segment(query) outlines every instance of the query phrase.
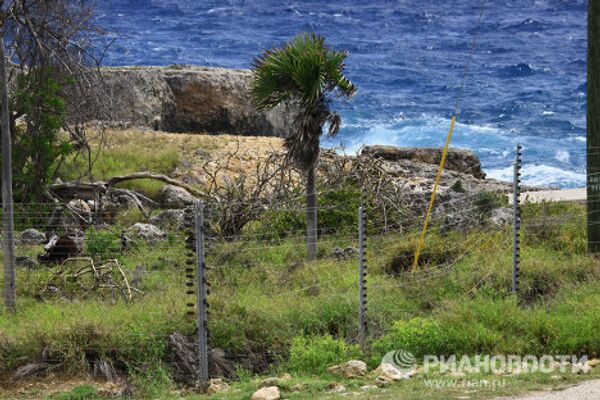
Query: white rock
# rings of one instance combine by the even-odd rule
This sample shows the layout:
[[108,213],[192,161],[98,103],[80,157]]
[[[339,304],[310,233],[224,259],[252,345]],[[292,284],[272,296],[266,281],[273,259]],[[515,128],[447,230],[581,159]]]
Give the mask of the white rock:
[[369,384],[361,386],[361,390],[364,391],[368,391],[379,388],[375,385],[370,385]]
[[596,359],[593,359],[587,360],[585,364],[592,368],[596,367],[596,366],[600,365],[600,359],[594,358]]
[[401,380],[408,379],[416,374],[417,370],[416,369],[412,369],[408,371],[403,371],[397,368],[393,365],[388,363],[383,363],[373,372],[378,375],[377,380],[380,381],[384,381],[393,382]]
[[86,213],[90,213],[91,211],[89,204],[85,201],[80,199],[73,199],[75,200],[71,200],[68,204],[69,208],[74,209],[80,212]]
[[492,210],[491,215],[490,221],[494,224],[500,226],[507,225],[512,223],[512,210],[509,208],[497,208]]
[[167,209],[169,210],[164,210],[155,216],[151,217],[148,222],[161,228],[180,228],[183,223],[184,219],[184,211],[180,209]]
[[142,238],[148,242],[154,242],[162,240],[167,236],[164,232],[154,225],[150,224],[142,223],[135,223],[130,229],[134,234]]
[[22,232],[19,237],[20,244],[32,245],[36,245],[43,244],[46,242],[46,235],[34,228],[30,228]]
[[336,382],[332,382],[329,386],[329,393],[345,393],[347,389],[346,388],[345,386],[341,384]]
[[209,382],[206,392],[208,394],[212,394],[225,391],[229,389],[229,385],[226,383],[221,380],[223,379],[211,379]]
[[577,363],[572,365],[572,371],[577,374],[588,374],[591,372],[592,368],[593,367],[586,363],[585,364],[581,363]]
[[281,400],[280,391],[277,386],[271,386],[269,387],[265,387],[258,390],[251,396],[251,400]]
[[363,361],[357,360],[351,360],[347,362],[327,369],[331,373],[343,375],[347,378],[353,378],[363,376],[367,373],[367,365]]
[[188,191],[180,187],[172,185],[167,184],[161,188],[158,194],[159,198],[161,202],[164,206],[176,209],[180,209],[193,204],[196,200]]

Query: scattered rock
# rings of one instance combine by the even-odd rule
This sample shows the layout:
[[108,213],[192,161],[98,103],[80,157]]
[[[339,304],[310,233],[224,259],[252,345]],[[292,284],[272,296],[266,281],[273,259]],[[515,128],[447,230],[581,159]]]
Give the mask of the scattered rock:
[[351,360],[347,362],[336,366],[328,368],[328,371],[334,374],[339,374],[344,376],[347,378],[353,378],[363,376],[367,373],[367,365],[363,361],[357,360]]
[[377,376],[376,380],[380,382],[393,382],[410,378],[417,373],[417,369],[412,369],[409,371],[403,371],[397,368],[393,365],[388,363],[382,363],[374,372]]
[[346,387],[343,385],[337,382],[330,382],[327,387],[330,394],[331,393],[342,393],[346,392]]
[[142,238],[146,241],[151,243],[159,241],[165,239],[166,235],[164,232],[154,225],[150,224],[142,223],[137,223],[128,229],[136,235]]
[[277,377],[270,377],[265,379],[264,379],[259,383],[259,387],[263,388],[266,387],[278,386],[279,382],[280,384],[280,379]]
[[288,373],[284,373],[279,377],[280,381],[286,382],[292,379],[292,376]]
[[388,386],[391,382],[391,381],[384,378],[378,377],[377,377],[375,381],[375,385],[379,387],[384,387]]
[[511,224],[513,217],[513,213],[511,209],[502,207],[504,208],[494,208],[491,212],[490,222],[495,225],[501,226]]
[[186,190],[180,187],[172,185],[167,184],[160,189],[158,196],[162,205],[169,208],[178,209],[184,208],[195,203],[196,199]]
[[290,389],[295,392],[299,392],[303,391],[307,389],[307,385],[304,383],[296,383],[298,384],[294,384]]
[[208,384],[206,391],[207,394],[213,394],[225,391],[229,389],[229,385],[226,383],[221,379],[211,379]]
[[379,386],[373,385],[368,384],[366,385],[361,386],[361,390],[364,391],[368,391],[379,388],[377,387]]
[[594,358],[594,359],[587,360],[585,364],[593,368],[599,365],[600,365],[600,359]]
[[16,256],[16,265],[17,267],[21,267],[29,269],[33,269],[37,267],[38,266],[38,262],[34,259],[32,257],[26,256]]
[[572,371],[577,374],[581,375],[590,373],[593,367],[586,363],[577,363],[572,365]]
[[176,229],[180,228],[183,223],[184,217],[184,211],[180,209],[171,209],[162,211],[157,215],[150,218],[148,222],[161,228],[172,228]]
[[269,387],[265,387],[258,390],[251,396],[251,400],[281,400],[280,391],[277,386],[271,386]]
[[19,239],[19,243],[26,245],[38,245],[46,243],[46,235],[38,230],[33,228],[29,228],[21,232]]
[[335,247],[331,256],[336,258],[339,260],[344,259],[348,257],[350,257],[356,254],[358,254],[358,250],[356,248],[352,247],[341,248],[339,247]]
[[68,207],[72,209],[73,209],[78,212],[85,213],[90,213],[91,211],[89,204],[85,201],[80,199],[76,199],[69,201],[68,206]]

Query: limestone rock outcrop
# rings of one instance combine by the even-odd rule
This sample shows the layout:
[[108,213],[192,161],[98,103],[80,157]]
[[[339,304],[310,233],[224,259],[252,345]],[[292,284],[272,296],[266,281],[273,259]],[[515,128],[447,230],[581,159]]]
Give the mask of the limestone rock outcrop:
[[119,67],[102,69],[100,78],[94,75],[91,79],[96,82],[94,94],[97,98],[87,106],[68,112],[72,119],[80,121],[100,121],[131,126],[139,126],[171,132],[193,132],[214,134],[225,133],[247,135],[287,137],[293,116],[289,107],[280,106],[268,111],[259,111],[254,107],[250,94],[250,86],[252,75],[251,70],[201,67],[193,66],[173,66],[169,67]]

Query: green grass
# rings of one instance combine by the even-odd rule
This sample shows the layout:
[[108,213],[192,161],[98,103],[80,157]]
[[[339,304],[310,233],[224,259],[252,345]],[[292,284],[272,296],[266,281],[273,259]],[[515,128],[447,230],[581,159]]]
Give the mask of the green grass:
[[[94,179],[107,180],[114,176],[143,171],[149,171],[169,175],[180,165],[181,161],[182,146],[177,143],[168,142],[155,135],[143,135],[134,140],[125,132],[120,133],[110,132],[105,134],[106,143],[99,146],[98,140],[92,140],[94,151],[93,156],[95,160],[91,171]],[[66,163],[60,171],[60,175],[63,180],[72,180],[86,178],[78,175],[82,171],[88,171],[87,159],[80,157]],[[119,186],[141,190],[150,197],[155,197],[157,193],[164,184],[153,180],[138,180],[130,182],[126,182]]]
[[[510,228],[484,228],[469,234],[438,235],[435,226],[428,237],[421,266],[412,274],[391,266],[407,264],[419,231],[368,237],[368,313],[370,353],[360,356],[374,368],[384,353],[401,348],[417,354],[586,354],[600,357],[600,286],[598,261],[585,254],[584,210],[581,206],[561,205],[527,206],[524,211],[521,293],[519,301],[510,294],[511,264]],[[326,396],[328,380],[336,379],[323,373],[326,367],[357,355],[357,257],[338,260],[330,255],[334,247],[357,246],[353,232],[321,238],[318,262],[305,263],[303,239],[295,236],[269,241],[208,242],[207,249],[208,278],[212,285],[210,298],[210,346],[224,349],[242,370],[257,367],[247,360],[261,358],[272,363],[261,373],[294,371],[310,388],[297,393],[285,388],[285,398],[297,399]],[[40,359],[43,353],[58,365],[55,370],[68,375],[88,370],[90,359],[107,359],[131,376],[139,398],[165,398],[176,385],[171,380],[169,334],[176,331],[193,334],[195,322],[185,317],[184,254],[181,232],[171,232],[169,240],[155,246],[138,243],[125,253],[120,253],[106,240],[112,234],[95,232],[96,237],[86,249],[97,258],[118,258],[131,279],[137,266],[142,264],[144,273],[140,289],[145,293],[130,304],[108,298],[100,302],[93,298],[68,301],[39,294],[55,269],[20,270],[18,276],[18,312],[15,316],[0,311],[0,373],[7,374],[17,367]],[[429,392],[431,398],[444,398],[423,388],[422,379],[400,384],[404,391],[393,389],[370,398],[381,398]],[[244,372],[227,399],[247,398],[258,384]],[[545,378],[521,377],[508,392],[550,383]],[[35,254],[40,248],[19,247],[19,254]],[[356,390],[363,381],[346,383]],[[558,224],[555,219],[570,215]],[[312,374],[321,378],[306,381]],[[502,388],[489,393],[504,393]]]

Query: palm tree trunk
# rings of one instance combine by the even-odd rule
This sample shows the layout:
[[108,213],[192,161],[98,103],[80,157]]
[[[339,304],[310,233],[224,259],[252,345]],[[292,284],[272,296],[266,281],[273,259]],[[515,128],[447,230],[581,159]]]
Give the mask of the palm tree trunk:
[[317,256],[317,231],[318,227],[317,222],[317,205],[316,182],[316,168],[314,166],[307,171],[306,187],[307,203],[306,213],[307,229],[307,259],[310,261],[316,260]]

